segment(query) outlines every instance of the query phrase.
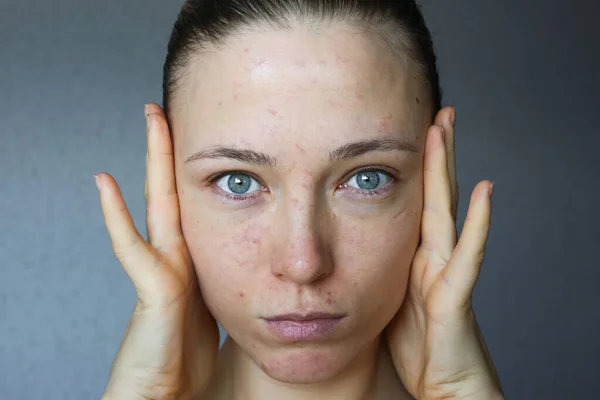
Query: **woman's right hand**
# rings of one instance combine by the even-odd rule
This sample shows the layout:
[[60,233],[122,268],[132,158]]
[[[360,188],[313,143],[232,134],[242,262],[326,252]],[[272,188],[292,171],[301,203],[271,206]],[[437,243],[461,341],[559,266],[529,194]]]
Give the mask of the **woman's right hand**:
[[207,387],[214,370],[219,343],[218,326],[202,300],[194,266],[181,230],[179,204],[174,171],[174,153],[168,125],[161,106],[149,103],[146,108],[148,146],[147,151],[145,192],[147,208],[146,218],[148,242],[141,236],[135,226],[115,180],[106,173],[96,175],[104,217],[115,255],[134,284],[137,294],[137,301],[113,364],[103,400],[116,399],[191,399],[200,395]]

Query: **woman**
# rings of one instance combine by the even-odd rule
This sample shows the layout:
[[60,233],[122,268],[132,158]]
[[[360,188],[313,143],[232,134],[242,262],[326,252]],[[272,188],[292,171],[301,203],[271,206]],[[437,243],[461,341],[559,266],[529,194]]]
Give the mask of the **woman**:
[[[481,265],[489,225],[492,182],[483,180],[474,189],[460,241],[455,228],[457,201],[454,154],[454,108],[442,108],[434,52],[422,15],[414,1],[306,0],[196,0],[184,5],[171,37],[164,76],[164,111],[156,104],[146,105],[148,147],[146,189],[148,242],[136,231],[114,178],[105,173],[96,175],[105,219],[115,253],[136,287],[138,300],[112,369],[103,399],[503,399],[501,387],[473,314],[470,297]],[[217,320],[230,335],[220,351]]]

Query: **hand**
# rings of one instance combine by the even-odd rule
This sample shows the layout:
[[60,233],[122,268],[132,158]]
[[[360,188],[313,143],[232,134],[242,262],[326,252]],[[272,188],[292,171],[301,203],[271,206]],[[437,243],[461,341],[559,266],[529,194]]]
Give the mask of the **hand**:
[[479,182],[473,192],[461,237],[457,244],[456,218],[458,195],[454,150],[454,109],[447,107],[440,111],[433,126],[428,130],[424,166],[424,206],[421,227],[421,241],[413,260],[406,297],[399,311],[385,330],[396,369],[407,390],[418,400],[451,399],[503,399],[500,382],[476,321],[472,306],[472,291],[478,277],[483,258],[491,218],[490,181]]
[[199,395],[208,384],[215,365],[219,341],[218,327],[203,302],[193,264],[181,230],[178,198],[174,170],[174,154],[168,126],[162,109],[155,103],[146,106],[148,147],[147,152],[145,194],[147,206],[147,242],[137,231],[115,180],[108,173],[97,174],[97,179],[103,213],[115,255],[134,284],[137,294],[137,301],[113,365],[103,399],[191,399]]

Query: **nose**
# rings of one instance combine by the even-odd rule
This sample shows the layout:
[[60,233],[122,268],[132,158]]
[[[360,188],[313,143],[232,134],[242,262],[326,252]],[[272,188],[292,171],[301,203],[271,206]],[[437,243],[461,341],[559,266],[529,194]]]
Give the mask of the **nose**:
[[330,249],[326,242],[327,218],[323,218],[317,211],[317,207],[303,206],[297,203],[293,206],[287,208],[282,213],[279,219],[280,223],[280,239],[276,245],[277,249],[274,253],[271,262],[271,273],[280,279],[303,285],[314,283],[327,277],[333,272],[333,262]]

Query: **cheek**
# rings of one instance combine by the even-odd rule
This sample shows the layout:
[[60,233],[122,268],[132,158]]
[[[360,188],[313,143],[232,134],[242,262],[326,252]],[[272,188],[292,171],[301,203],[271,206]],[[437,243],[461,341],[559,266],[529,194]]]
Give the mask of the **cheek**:
[[345,233],[341,241],[340,253],[344,259],[340,264],[350,266],[344,269],[345,280],[352,283],[352,293],[363,301],[366,309],[374,311],[391,307],[397,307],[404,297],[405,290],[408,280],[412,260],[417,248],[420,236],[420,211],[419,207],[404,210],[379,221],[366,224],[347,225],[342,227],[341,231]]
[[182,207],[182,230],[195,268],[203,298],[214,317],[222,323],[237,314],[242,315],[249,301],[258,290],[257,271],[259,267],[259,260],[263,237],[268,232],[269,228],[251,222],[242,224],[238,221],[222,220],[208,212],[201,210],[193,210]]

